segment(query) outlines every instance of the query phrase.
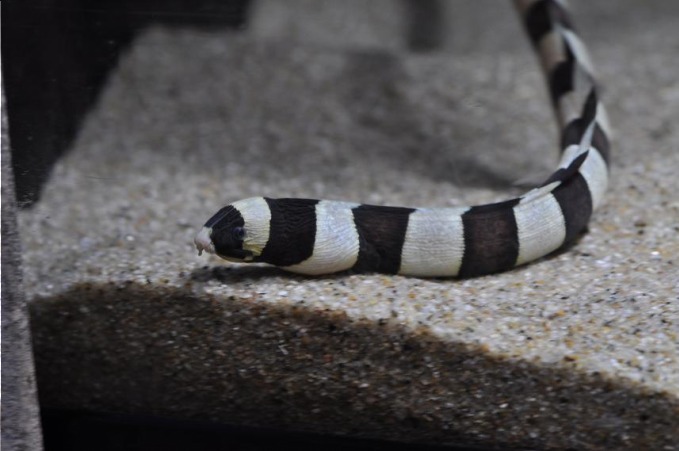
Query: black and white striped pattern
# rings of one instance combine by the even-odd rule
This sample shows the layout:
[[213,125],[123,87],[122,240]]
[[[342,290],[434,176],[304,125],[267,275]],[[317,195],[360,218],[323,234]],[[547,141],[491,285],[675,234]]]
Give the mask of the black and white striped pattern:
[[294,272],[313,275],[349,270],[390,273],[427,277],[474,276],[504,271],[539,258],[573,241],[586,227],[592,212],[601,202],[607,184],[610,130],[604,108],[599,102],[590,59],[584,45],[574,30],[563,0],[514,0],[531,41],[540,57],[560,127],[562,156],[558,169],[539,187],[518,198],[487,205],[457,208],[409,208],[376,206],[323,200],[251,198],[236,202],[222,209],[207,222],[194,241],[200,253],[205,250],[232,261],[269,263]]

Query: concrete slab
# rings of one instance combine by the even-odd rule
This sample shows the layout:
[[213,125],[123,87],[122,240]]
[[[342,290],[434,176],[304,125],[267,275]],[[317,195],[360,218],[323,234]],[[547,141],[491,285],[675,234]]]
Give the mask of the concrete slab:
[[42,450],[42,437],[40,425],[40,414],[38,405],[28,309],[22,283],[21,248],[17,227],[17,205],[14,192],[14,187],[6,113],[4,90],[2,90],[2,244],[1,286],[2,312],[2,412],[1,423],[2,429],[1,440],[5,449],[33,451]]

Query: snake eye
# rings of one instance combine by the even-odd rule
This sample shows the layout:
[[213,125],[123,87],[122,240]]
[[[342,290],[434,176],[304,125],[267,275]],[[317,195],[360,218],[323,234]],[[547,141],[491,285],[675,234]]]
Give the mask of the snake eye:
[[242,227],[238,226],[233,228],[232,233],[234,240],[239,241],[243,241],[243,240],[245,236],[245,229]]

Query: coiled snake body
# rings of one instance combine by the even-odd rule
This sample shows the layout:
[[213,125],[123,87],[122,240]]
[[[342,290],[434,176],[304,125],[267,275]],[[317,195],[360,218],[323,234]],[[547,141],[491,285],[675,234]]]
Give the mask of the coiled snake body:
[[600,203],[607,185],[610,130],[604,108],[599,101],[590,59],[582,42],[574,31],[570,17],[562,0],[514,0],[532,43],[540,57],[559,124],[562,154],[558,169],[540,186],[517,198],[493,204],[455,208],[413,208],[378,206],[325,200],[257,197],[238,201],[221,209],[207,221],[195,238],[197,250],[213,253],[229,261],[269,263],[297,273],[316,275],[348,270],[400,274],[425,277],[474,276],[504,271],[542,257],[572,242],[586,227],[592,212]]

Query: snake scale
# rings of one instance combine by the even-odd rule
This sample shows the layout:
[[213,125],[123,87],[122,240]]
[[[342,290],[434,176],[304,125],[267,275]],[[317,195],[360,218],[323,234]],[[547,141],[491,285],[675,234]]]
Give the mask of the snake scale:
[[573,242],[586,228],[593,210],[601,203],[608,181],[610,127],[605,111],[599,100],[591,60],[583,43],[576,33],[564,0],[514,0],[515,5],[532,44],[540,58],[559,126],[561,158],[557,169],[539,186],[517,198],[492,204],[454,208],[405,208],[313,199],[256,197],[238,201],[222,208],[207,221],[194,240],[199,253],[205,251],[234,262],[264,262],[300,274],[317,275],[349,270],[360,272],[375,272],[425,277],[470,277],[504,271],[542,257]]

